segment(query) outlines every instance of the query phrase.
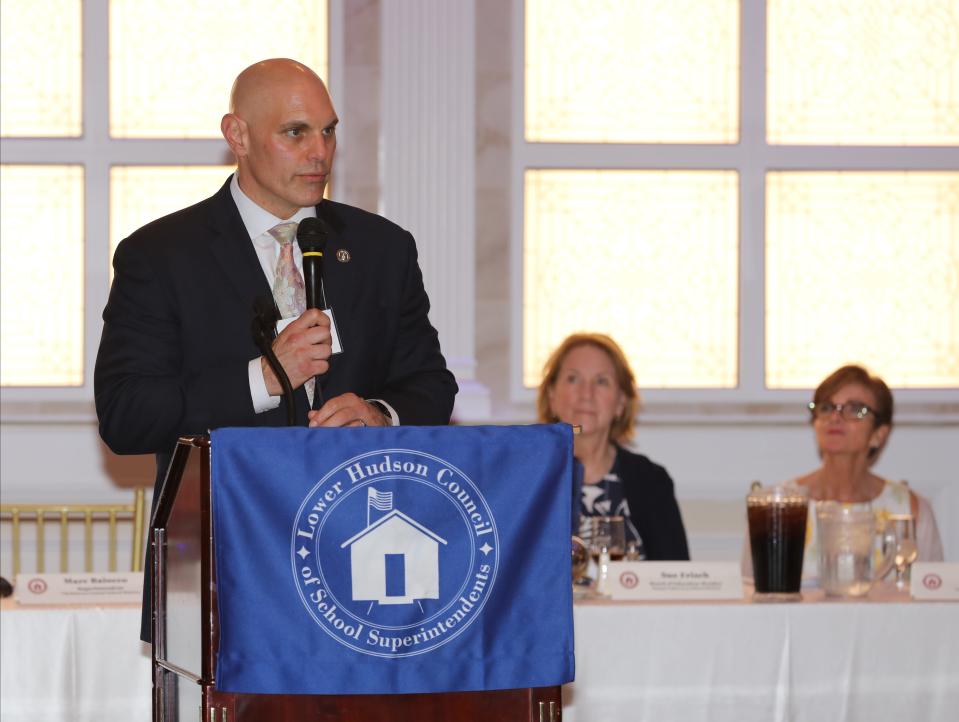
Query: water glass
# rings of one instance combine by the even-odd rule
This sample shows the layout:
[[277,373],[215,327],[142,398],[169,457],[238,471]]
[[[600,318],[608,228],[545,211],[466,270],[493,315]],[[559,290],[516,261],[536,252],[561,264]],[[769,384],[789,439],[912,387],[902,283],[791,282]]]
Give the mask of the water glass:
[[896,586],[898,590],[905,591],[909,589],[911,567],[912,563],[917,559],[918,551],[916,536],[915,521],[912,515],[902,515],[894,514],[888,516],[887,528],[895,538],[894,563],[896,571]]

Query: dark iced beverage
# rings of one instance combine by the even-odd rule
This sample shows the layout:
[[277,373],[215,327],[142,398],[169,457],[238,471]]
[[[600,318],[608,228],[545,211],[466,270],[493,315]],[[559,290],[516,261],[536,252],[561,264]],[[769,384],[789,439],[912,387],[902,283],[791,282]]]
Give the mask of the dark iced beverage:
[[747,512],[756,596],[759,601],[787,601],[799,599],[806,531],[807,513],[807,497],[802,492],[781,489],[755,490],[747,499]]

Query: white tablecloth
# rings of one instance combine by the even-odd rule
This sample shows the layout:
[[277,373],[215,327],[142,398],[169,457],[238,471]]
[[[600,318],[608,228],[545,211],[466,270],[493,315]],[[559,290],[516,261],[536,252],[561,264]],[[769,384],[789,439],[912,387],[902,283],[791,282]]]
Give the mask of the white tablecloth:
[[0,722],[149,722],[151,718],[151,662],[149,647],[139,641],[140,607],[127,605],[106,607],[48,608],[15,607],[6,599],[0,610]]
[[[770,722],[953,721],[959,718],[959,603],[888,602],[769,604],[737,603],[638,604],[601,602],[578,603],[575,608],[577,681],[564,689],[564,722],[588,722],[632,720]],[[0,721],[138,722],[150,720],[151,674],[148,647],[138,642],[139,607],[12,609],[7,599],[0,612]]]
[[673,722],[805,722],[873,722],[954,721],[959,719],[959,603],[923,603],[906,601],[808,602],[789,604],[713,603],[643,604],[600,602],[578,603],[575,608],[576,682],[564,688],[564,722],[595,722],[613,720],[669,720]]

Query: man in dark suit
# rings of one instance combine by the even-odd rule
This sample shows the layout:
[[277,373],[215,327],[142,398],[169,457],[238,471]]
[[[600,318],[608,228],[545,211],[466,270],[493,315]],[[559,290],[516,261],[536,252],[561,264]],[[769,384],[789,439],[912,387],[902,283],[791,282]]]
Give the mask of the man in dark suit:
[[[115,278],[103,316],[104,324],[94,375],[95,398],[101,436],[113,451],[122,454],[156,453],[159,484],[178,437],[226,426],[283,426],[286,419],[281,386],[250,334],[254,299],[271,298],[281,246],[268,231],[280,224],[318,215],[330,227],[323,278],[326,298],[334,318],[341,352],[334,355],[331,319],[318,309],[307,310],[281,330],[271,346],[295,390],[297,422],[312,426],[435,425],[449,422],[457,386],[441,354],[437,334],[427,318],[429,307],[412,235],[379,216],[323,199],[335,152],[337,117],[324,83],[308,68],[292,60],[276,59],[255,64],[238,75],[221,129],[237,160],[237,171],[213,197],[144,226],[120,244],[114,257]],[[311,410],[305,383],[319,374],[315,395],[318,408]],[[293,249],[297,270],[302,271],[299,248]]]

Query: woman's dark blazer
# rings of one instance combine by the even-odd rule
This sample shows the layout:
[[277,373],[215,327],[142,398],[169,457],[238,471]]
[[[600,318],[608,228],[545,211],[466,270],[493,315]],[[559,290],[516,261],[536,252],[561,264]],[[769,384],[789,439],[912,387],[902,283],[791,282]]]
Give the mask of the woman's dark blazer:
[[689,560],[688,544],[680,511],[674,493],[674,484],[665,468],[651,461],[645,456],[617,447],[616,467],[622,480],[632,520],[640,535],[647,561],[681,560]]

